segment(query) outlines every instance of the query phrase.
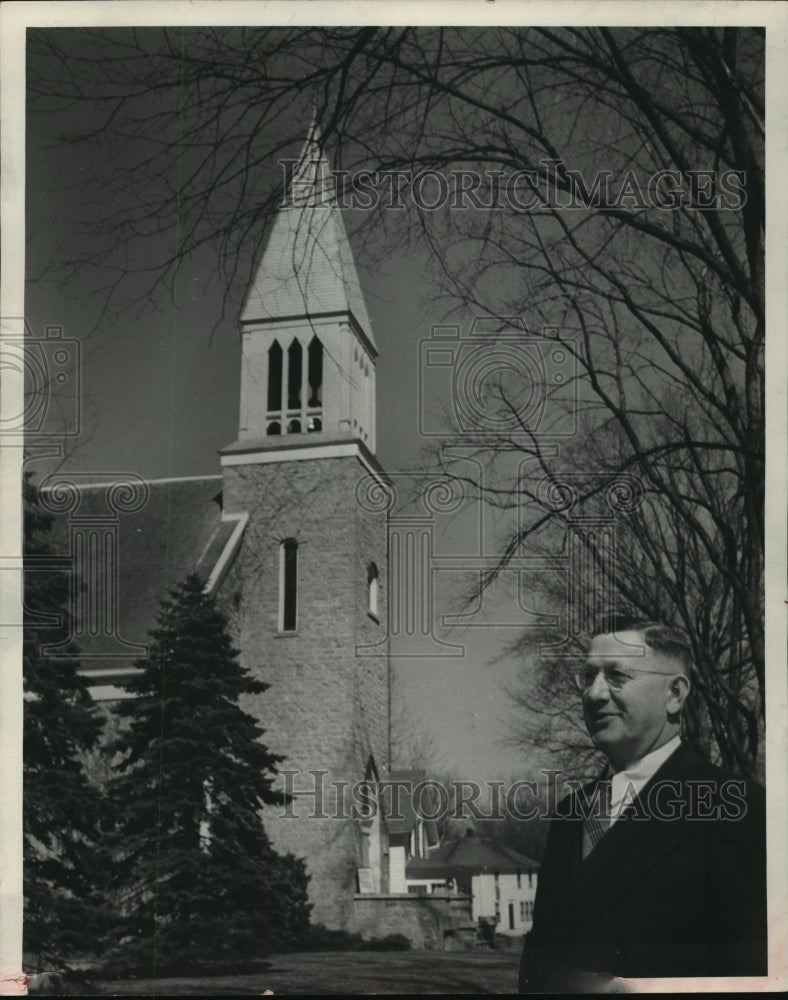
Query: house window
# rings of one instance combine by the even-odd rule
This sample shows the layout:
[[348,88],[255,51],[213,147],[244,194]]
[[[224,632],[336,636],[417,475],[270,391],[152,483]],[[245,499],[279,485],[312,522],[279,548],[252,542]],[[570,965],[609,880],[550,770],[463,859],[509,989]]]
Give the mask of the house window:
[[367,574],[368,596],[368,613],[377,619],[379,614],[378,607],[379,584],[378,577],[378,571],[376,563],[372,562],[368,564]]
[[281,631],[295,631],[297,624],[297,602],[298,544],[295,539],[288,538],[280,545],[280,599],[279,603],[280,613],[279,627]]
[[532,889],[533,874],[529,870],[528,877],[528,887]]
[[517,888],[518,890],[522,888],[521,881],[521,873],[519,870],[516,877],[517,879]]

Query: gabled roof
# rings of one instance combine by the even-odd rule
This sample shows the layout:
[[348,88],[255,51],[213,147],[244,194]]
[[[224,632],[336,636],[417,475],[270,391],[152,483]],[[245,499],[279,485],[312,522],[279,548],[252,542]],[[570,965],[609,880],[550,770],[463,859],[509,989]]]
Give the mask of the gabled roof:
[[539,863],[505,846],[486,838],[467,836],[447,843],[432,852],[429,858],[409,858],[406,868],[406,876],[412,878],[433,877],[449,877],[459,874],[510,873],[538,871]]
[[329,164],[322,147],[322,142],[317,126],[313,124],[294,172],[290,191],[286,191],[287,206],[280,209],[274,221],[257,271],[247,293],[240,317],[242,323],[331,314],[351,314],[374,347],[373,335],[341,210],[336,204]]
[[[107,527],[115,521],[118,541],[114,562],[117,579],[116,611],[119,636],[128,643],[149,644],[149,630],[155,626],[160,603],[183,578],[193,571],[207,581],[226,567],[240,520],[223,520],[221,506],[222,476],[207,476],[194,478],[147,480],[147,498],[136,511],[119,513],[114,519],[107,503],[107,482],[79,486],[80,503],[72,524],[88,526],[110,515]],[[113,645],[105,636],[78,636],[81,667],[86,672],[126,669],[141,653],[131,648],[124,660],[122,643]],[[67,515],[57,515],[50,536],[53,554],[71,556],[70,523]],[[97,588],[102,598],[112,590],[101,577]],[[114,659],[102,656],[114,649],[117,655]]]
[[[422,769],[393,770],[382,778],[384,789],[383,793],[384,813],[389,835],[408,834],[414,829],[421,818],[415,807],[413,793],[426,779],[426,771]],[[418,794],[418,806],[431,817],[435,814],[434,789],[428,783]],[[428,844],[433,845],[439,842],[437,825],[434,819],[423,819]],[[391,782],[391,786],[387,788],[386,782]]]

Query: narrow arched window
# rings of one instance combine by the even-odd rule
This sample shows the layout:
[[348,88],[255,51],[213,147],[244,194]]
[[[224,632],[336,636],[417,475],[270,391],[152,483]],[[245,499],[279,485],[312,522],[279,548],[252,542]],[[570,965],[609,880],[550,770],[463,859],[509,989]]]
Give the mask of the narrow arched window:
[[320,340],[315,335],[308,346],[308,380],[309,386],[308,407],[322,407],[323,358],[323,347]]
[[268,374],[267,407],[269,412],[281,410],[282,390],[282,373],[283,353],[279,344],[275,339],[268,352]]
[[287,429],[287,433],[301,433],[302,428],[300,419],[293,419],[288,422]]
[[298,566],[298,542],[292,538],[288,538],[280,545],[280,578],[279,625],[280,631],[295,631],[297,626]]
[[367,576],[368,592],[368,613],[376,618],[378,617],[378,597],[379,593],[378,570],[375,563],[371,562],[368,566]]
[[267,429],[267,435],[281,435],[281,424],[277,421],[273,421],[268,424]]
[[301,405],[302,361],[303,352],[302,348],[297,339],[294,339],[288,349],[288,409],[299,409]]

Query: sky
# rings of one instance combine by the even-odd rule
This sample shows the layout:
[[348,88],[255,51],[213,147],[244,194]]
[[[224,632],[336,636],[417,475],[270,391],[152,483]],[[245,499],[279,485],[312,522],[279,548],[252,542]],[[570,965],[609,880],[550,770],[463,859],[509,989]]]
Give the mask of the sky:
[[[89,295],[103,277],[101,269],[88,269],[58,284],[44,266],[51,257],[70,260],[91,248],[90,222],[95,209],[117,208],[122,226],[124,206],[102,203],[101,181],[137,158],[144,165],[151,154],[144,136],[124,149],[125,161],[106,136],[91,147],[61,141],[60,134],[92,124],[82,107],[56,114],[31,113],[28,123],[28,285],[26,317],[38,332],[48,324],[63,326],[64,336],[78,339],[82,348],[81,431],[65,458],[65,468],[87,470],[103,478],[124,470],[148,477],[201,475],[218,472],[217,451],[236,438],[240,360],[236,319],[244,288],[233,287],[224,320],[218,317],[225,286],[215,275],[214,251],[208,246],[180,269],[173,299],[161,294],[145,310],[100,315],[101,299]],[[420,661],[403,658],[396,666],[401,682],[397,688],[414,716],[437,737],[446,766],[470,774],[471,767],[508,775],[523,765],[523,757],[501,744],[512,710],[502,688],[513,681],[518,663],[503,650],[519,634],[510,594],[496,593],[485,604],[497,618],[488,626],[450,637],[466,645],[461,657]],[[447,318],[423,254],[413,249],[381,253],[381,246],[371,243],[374,266],[360,235],[355,234],[356,261],[380,353],[377,370],[378,416],[378,459],[392,473],[421,466],[425,441],[419,432],[419,368],[422,344],[429,337],[430,325]],[[455,523],[440,527],[440,546],[460,545],[479,511],[469,507]],[[439,594],[439,614],[452,610],[449,583]],[[163,248],[152,221],[149,237],[152,259]],[[173,179],[146,171],[155,190]],[[274,173],[261,172],[254,181],[269,183]],[[498,524],[498,545],[507,526]],[[64,415],[72,403],[64,394]],[[93,82],[99,92],[103,83],[99,76]],[[136,264],[146,264],[144,248]],[[264,233],[252,233],[249,240],[259,240]],[[304,113],[303,135],[309,124]]]
[[[62,141],[63,132],[90,124],[82,107],[69,113],[29,113],[27,137],[27,264],[26,319],[38,336],[48,325],[62,327],[64,339],[79,341],[81,384],[76,400],[65,391],[55,420],[69,421],[74,404],[80,411],[80,431],[59,460],[32,461],[29,467],[40,477],[53,468],[92,473],[100,481],[120,472],[132,472],[146,478],[194,476],[219,473],[218,450],[237,438],[240,376],[240,341],[237,325],[242,289],[236,289],[225,319],[218,321],[224,287],[215,275],[210,248],[187,263],[179,272],[174,301],[162,294],[153,305],[119,314],[102,314],[101,273],[91,268],[65,278],[48,264],[71,259],[90,247],[90,233],[84,230],[99,195],[88,178],[113,170],[113,151]],[[530,762],[510,740],[517,718],[506,690],[516,683],[519,661],[505,653],[523,619],[504,587],[485,601],[487,627],[440,632],[457,647],[450,658],[394,657],[396,707],[432,738],[436,769],[469,780],[508,779]],[[427,441],[419,432],[418,374],[423,341],[430,337],[430,324],[447,318],[422,254],[412,251],[394,253],[372,266],[355,236],[356,262],[379,353],[377,368],[377,457],[388,472],[422,468]],[[475,532],[480,512],[475,502],[436,528],[436,555],[458,553],[470,528]],[[438,615],[457,610],[458,574],[443,573],[437,585]],[[447,400],[438,398],[434,405],[436,414]]]

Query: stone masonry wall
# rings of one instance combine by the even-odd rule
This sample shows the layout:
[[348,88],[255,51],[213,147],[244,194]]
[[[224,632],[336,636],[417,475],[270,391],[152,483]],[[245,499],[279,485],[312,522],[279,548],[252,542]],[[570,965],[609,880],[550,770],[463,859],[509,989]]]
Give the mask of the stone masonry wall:
[[472,925],[470,897],[445,894],[417,895],[391,894],[387,895],[357,895],[354,900],[352,930],[361,933],[364,938],[383,937],[393,934],[401,934],[409,940],[413,948],[435,950],[443,950],[447,932]]
[[[355,646],[377,642],[386,635],[385,598],[381,600],[382,619],[376,623],[367,613],[367,565],[374,560],[384,582],[386,562],[385,518],[358,509],[355,488],[365,469],[355,457],[340,457],[229,467],[225,469],[224,510],[229,513],[246,510],[250,516],[237,562],[223,589],[236,595],[234,614],[242,662],[270,687],[264,694],[247,698],[244,708],[262,721],[267,746],[286,757],[280,768],[298,772],[291,783],[292,790],[305,792],[287,808],[266,809],[265,826],[275,847],[307,859],[314,921],[345,928],[351,922],[361,835],[349,806],[336,808],[333,781],[362,781],[370,754],[380,767],[386,756],[388,678],[386,657],[358,658]],[[298,540],[298,619],[296,632],[279,632],[279,547],[288,536]],[[312,794],[322,786],[326,793],[322,803]]]

